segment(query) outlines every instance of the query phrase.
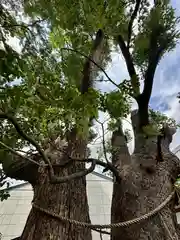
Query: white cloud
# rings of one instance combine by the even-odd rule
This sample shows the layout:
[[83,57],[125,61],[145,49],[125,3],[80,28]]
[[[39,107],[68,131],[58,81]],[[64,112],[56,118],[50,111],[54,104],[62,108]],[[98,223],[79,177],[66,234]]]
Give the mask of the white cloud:
[[[119,52],[112,52],[112,61],[108,66],[106,70],[106,72],[111,79],[117,84],[121,83],[124,79],[129,79],[129,76],[127,71],[126,68],[125,62],[122,55],[119,50]],[[96,87],[104,92],[109,92],[115,89],[116,89],[116,85],[115,87],[111,82],[107,81],[109,82],[103,82],[97,83]],[[106,77],[103,78],[106,79]]]
[[[178,92],[180,92],[180,83],[179,79],[180,73],[179,63],[180,59],[180,45],[178,44],[174,51],[171,52],[166,54],[164,58],[162,59],[155,75],[155,80],[152,95],[152,100],[155,99],[155,102],[151,105],[157,109],[161,110],[160,106],[165,104],[166,108],[165,110],[164,108],[164,113],[173,118],[179,123],[180,121],[180,104],[177,98]],[[176,146],[180,144],[180,131],[178,130],[173,139],[171,146],[172,149],[176,147]]]
[[[155,99],[155,102],[151,104],[152,107],[158,109],[163,103],[168,109],[163,109],[164,113],[173,118],[178,122],[180,122],[180,103],[178,102],[177,95],[180,90],[180,80],[179,82],[180,70],[179,64],[180,58],[180,45],[178,44],[174,51],[167,53],[160,63],[155,74],[155,78],[152,95],[152,100]],[[124,79],[130,79],[126,68],[124,59],[120,53],[113,53],[113,61],[109,66],[107,70],[108,75],[117,83],[119,83]],[[178,130],[173,139],[171,146],[172,150],[175,147],[180,144],[180,130]],[[115,88],[111,83],[105,83],[100,85],[100,89],[104,91],[110,91]],[[171,0],[172,4],[175,9],[176,7],[176,15],[180,15],[180,0]],[[133,105],[133,109],[137,107],[137,105],[134,100]],[[127,128],[132,127],[125,122],[124,122]],[[130,147],[131,151],[133,149],[133,145],[131,142]]]

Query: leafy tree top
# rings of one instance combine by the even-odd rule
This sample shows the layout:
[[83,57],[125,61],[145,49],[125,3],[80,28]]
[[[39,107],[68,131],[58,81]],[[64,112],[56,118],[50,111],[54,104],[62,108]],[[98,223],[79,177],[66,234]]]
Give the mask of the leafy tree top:
[[[75,125],[83,134],[85,126],[84,121],[85,116],[97,118],[99,110],[109,113],[110,117],[118,123],[122,117],[126,117],[130,110],[130,97],[135,98],[138,104],[141,126],[149,125],[149,116],[148,105],[151,94],[156,68],[164,54],[174,48],[179,37],[177,26],[179,19],[175,17],[175,13],[168,0],[155,1],[151,7],[148,0],[136,0],[84,1],[61,0],[50,2],[42,0],[36,1],[32,0],[22,3],[8,0],[1,3],[0,8],[0,41],[1,45],[0,54],[0,111],[15,116],[21,127],[28,134],[33,136],[41,145],[46,138],[58,135],[63,135]],[[84,95],[80,94],[79,88],[83,75],[83,67],[90,54],[93,40],[98,29],[102,30],[105,36],[103,50],[93,74],[93,81],[99,76],[111,60],[111,52],[114,47],[119,47],[125,60],[129,76],[129,80],[124,80],[120,83],[114,83],[112,79],[107,80],[116,86],[116,90],[110,93],[104,93],[92,88]],[[1,119],[0,124],[2,141],[12,147],[19,148],[29,144],[20,137],[12,125],[7,120]],[[20,54],[7,42],[10,37],[18,38],[21,49]],[[140,83],[143,79],[143,90],[140,92]],[[1,151],[2,158],[5,151]],[[159,121],[156,115],[155,120]]]

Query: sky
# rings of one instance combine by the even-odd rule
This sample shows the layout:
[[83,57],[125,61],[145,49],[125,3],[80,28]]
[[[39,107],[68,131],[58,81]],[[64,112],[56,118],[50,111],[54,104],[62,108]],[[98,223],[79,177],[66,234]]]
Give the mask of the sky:
[[[152,94],[150,102],[150,107],[156,110],[160,111],[168,116],[174,118],[180,124],[180,104],[177,98],[178,92],[180,92],[180,44],[177,44],[176,48],[172,51],[165,54],[157,68],[155,75],[155,77]],[[108,67],[107,72],[111,79],[117,83],[120,83],[124,79],[130,79],[125,65],[125,62],[120,52],[119,53],[115,52],[117,53],[113,53],[112,62]],[[172,150],[180,144],[180,128],[174,136],[171,145]],[[180,0],[172,0],[171,3],[175,11],[177,16],[180,16]],[[111,83],[107,82],[102,85],[102,83],[98,86],[104,91],[109,91],[115,88]],[[127,128],[131,127],[126,121],[125,123]],[[133,110],[137,106],[135,102],[133,104]],[[131,142],[130,148],[132,152],[133,147]]]
[[[155,78],[150,105],[153,109],[158,110],[166,114],[170,117],[174,118],[177,122],[178,123],[180,123],[180,104],[177,98],[177,93],[180,92],[180,44],[177,44],[176,48],[172,51],[168,53],[167,53],[161,61],[157,69],[155,74]],[[173,140],[171,145],[171,149],[173,149],[179,145],[180,145],[180,130],[179,128],[173,138]],[[175,10],[177,16],[180,16],[180,1],[178,0],[171,0],[172,7],[176,9]]]

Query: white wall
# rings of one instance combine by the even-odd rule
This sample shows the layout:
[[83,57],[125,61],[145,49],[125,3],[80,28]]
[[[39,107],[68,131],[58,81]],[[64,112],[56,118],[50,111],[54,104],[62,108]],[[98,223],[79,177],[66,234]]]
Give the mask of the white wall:
[[172,151],[180,160],[180,145],[179,145],[174,149]]
[[[112,182],[106,179],[101,178],[95,175],[92,174],[87,176],[87,190],[89,206],[90,214],[90,219],[91,217],[92,224],[106,224],[110,223],[110,215],[111,205],[112,189],[113,185]],[[93,236],[93,240],[99,240],[101,239],[99,233],[92,231]],[[110,239],[108,235],[103,235],[103,240],[108,240]]]
[[[16,187],[10,192],[11,196],[7,201],[0,202],[0,232],[3,235],[2,240],[9,240],[18,236],[22,233],[29,211],[30,211],[33,194],[30,184],[25,184],[20,187]],[[100,178],[96,173],[87,175],[87,189],[89,205],[90,213],[91,220],[93,224],[99,223],[102,224],[110,223],[110,213],[111,203],[112,187],[112,183],[109,179]],[[93,240],[100,240],[100,234],[93,231]],[[103,234],[103,240],[109,240],[109,236]]]
[[180,159],[180,150],[176,152],[176,156]]

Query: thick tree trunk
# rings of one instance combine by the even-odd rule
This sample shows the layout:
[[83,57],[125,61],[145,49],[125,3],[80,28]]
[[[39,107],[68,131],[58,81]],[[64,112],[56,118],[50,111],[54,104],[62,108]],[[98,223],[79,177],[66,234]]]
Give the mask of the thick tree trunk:
[[[121,178],[121,184],[114,183],[112,206],[112,223],[126,221],[143,215],[154,209],[158,206],[172,193],[174,182],[180,170],[180,162],[178,158],[172,154],[167,146],[169,146],[169,136],[165,137],[161,145],[162,149],[163,162],[157,162],[157,139],[147,139],[135,131],[136,142],[135,150],[130,163],[122,165],[122,168],[120,172]],[[146,240],[150,239],[163,240],[167,240],[178,239],[174,217],[173,206],[174,208],[174,198],[170,203],[156,215],[144,221],[121,228],[112,229],[111,238],[113,240]]]
[[[59,215],[62,216],[80,221],[86,222],[90,222],[88,211],[88,206],[86,190],[86,182],[85,177],[79,179],[73,180],[69,183],[55,184],[55,185],[47,183],[46,182],[42,184],[34,186],[34,197],[33,202],[43,208]],[[33,208],[30,213],[24,230],[20,240],[50,240],[48,239],[56,240],[82,240],[84,239],[91,240],[91,232],[89,229],[80,227],[75,225],[72,225],[68,223],[64,223]],[[67,175],[71,174],[80,170],[84,168],[84,164],[73,163],[66,169],[62,170],[60,169],[56,171],[57,176]]]
[[[130,164],[130,156],[125,138],[121,127],[119,127],[118,131],[113,132],[111,144],[112,144],[112,150],[113,148],[112,157],[112,163],[116,166],[120,173],[122,172],[123,166],[129,166]],[[121,190],[121,183],[116,181],[114,181],[113,187],[113,191],[111,209],[111,223],[115,223],[118,222],[117,219],[117,209],[119,215],[119,199],[121,199],[122,198],[120,188]],[[115,237],[116,233],[116,229],[112,229],[112,236]]]
[[[29,176],[32,174],[28,174],[28,164],[25,164],[25,171],[23,170],[24,162],[23,158],[13,162],[13,165],[5,168],[7,175],[9,170],[11,176],[22,179],[25,177],[26,181],[29,179],[33,187],[34,193],[33,203],[46,210],[64,217],[84,222],[90,222],[89,211],[86,189],[86,178],[84,177],[72,180],[66,183],[53,184],[49,182],[49,177],[47,168],[38,168],[36,165],[30,164],[34,167],[29,170],[35,169],[30,173],[35,173],[35,176]],[[63,222],[44,213],[36,208],[32,207],[29,215],[22,235],[19,239],[24,240],[85,240],[83,239],[91,240],[92,238],[90,229],[77,226],[78,225],[73,225],[67,222]],[[69,161],[71,162],[61,167],[56,166],[54,169],[56,176],[67,176],[85,169],[85,163],[75,161],[69,160],[67,156],[85,158],[87,144],[85,140],[74,139],[71,134],[68,144],[62,152],[61,141],[59,147],[57,141],[55,146],[49,147],[45,152],[50,159],[52,164],[61,164]],[[37,153],[35,160],[40,163],[40,158]],[[22,170],[20,171],[14,166],[18,164]]]
[[[34,193],[33,203],[47,210],[60,215],[61,216],[72,219],[85,222],[90,222],[88,204],[86,190],[86,181],[85,177],[78,179],[76,179],[66,183],[57,184],[53,184],[49,183],[49,179],[46,171],[42,171],[39,175],[38,183],[33,186]],[[81,240],[85,239],[90,240],[92,239],[91,234],[91,230],[67,223],[61,221],[45,214],[37,209],[33,208],[32,209],[26,223],[26,225],[20,240],[50,240],[48,239],[56,240]],[[52,163],[56,164],[68,160],[66,155],[77,156],[82,158],[86,153],[86,141],[75,139],[71,139],[75,136],[71,136],[65,154],[54,149],[51,149],[45,153],[49,155]],[[55,169],[55,174],[58,176],[66,176],[79,171],[85,169],[85,163],[71,162],[70,165],[63,168]]]
[[[43,209],[67,218],[85,222],[90,222],[88,204],[86,190],[86,181],[85,177],[73,180],[67,183],[55,184],[50,183],[49,178],[48,170],[47,166],[39,168],[35,165],[27,163],[21,159],[20,161],[10,161],[6,167],[4,162],[4,169],[7,175],[19,179],[28,181],[33,185],[34,195],[33,203]],[[63,222],[48,215],[39,209],[33,207],[27,220],[25,228],[20,239],[23,240],[46,240],[50,239],[59,240],[91,240],[92,238],[90,229],[84,228],[78,226]],[[46,166],[49,158],[52,165],[56,165],[55,174],[57,176],[53,176],[53,169],[50,167],[51,177],[59,177],[68,176],[79,171],[85,170],[85,163],[72,161],[69,165],[63,168],[56,166],[69,160],[67,156],[71,155],[71,158],[76,158],[85,159],[86,157],[88,134],[83,134],[85,139],[81,139],[74,128],[67,137],[68,139],[68,146],[66,149],[67,152],[63,154],[55,148],[51,148],[44,152],[37,145],[32,143],[33,141],[20,128],[20,127],[14,118],[5,114],[1,114],[1,118],[5,118],[12,122],[19,134],[36,147],[41,156],[45,155]],[[79,90],[83,94],[87,93],[89,89],[93,87],[93,77],[97,70],[97,63],[102,60],[101,56],[103,52],[104,42],[104,32],[100,29],[96,32],[96,37],[93,41],[89,56],[86,59],[83,70],[83,74]],[[84,126],[84,130],[88,128],[89,116],[82,116],[82,119],[87,126]],[[86,56],[75,50],[69,49],[83,56]],[[38,159],[38,163],[42,160]]]

